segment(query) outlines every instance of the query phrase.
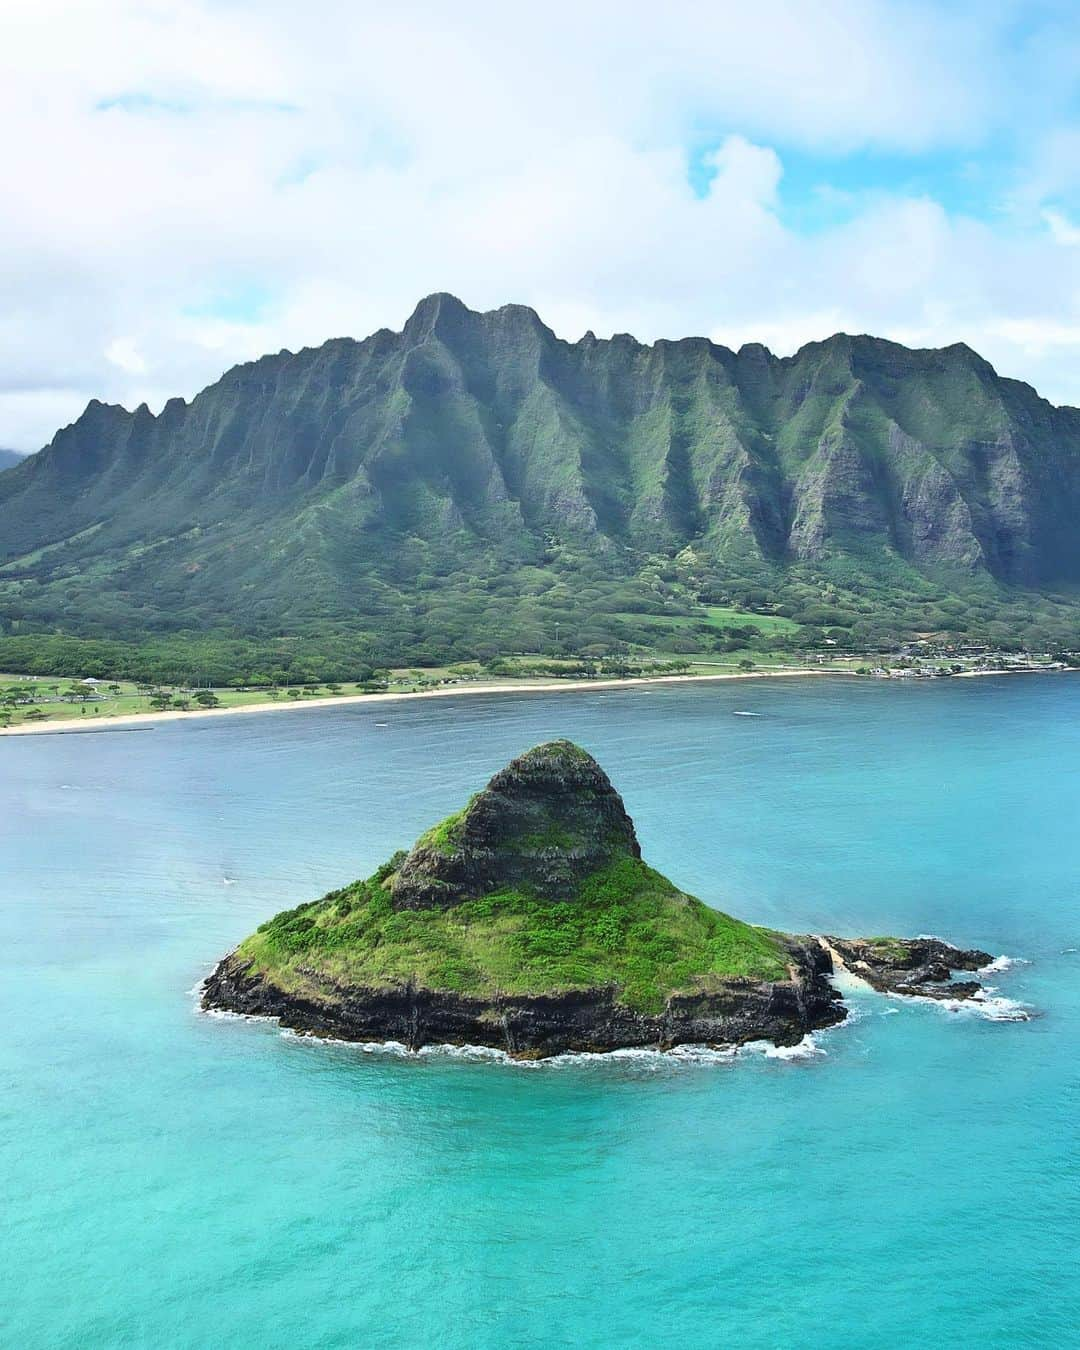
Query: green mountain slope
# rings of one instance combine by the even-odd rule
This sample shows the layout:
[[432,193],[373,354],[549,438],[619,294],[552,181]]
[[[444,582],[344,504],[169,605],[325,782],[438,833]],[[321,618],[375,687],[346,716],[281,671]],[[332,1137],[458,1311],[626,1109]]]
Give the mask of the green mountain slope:
[[113,638],[209,631],[264,639],[332,637],[374,660],[466,657],[489,650],[551,650],[557,641],[575,646],[656,640],[646,616],[699,615],[703,604],[775,608],[817,642],[826,629],[844,646],[926,631],[1067,642],[1076,634],[1075,590],[1080,580],[1080,410],[1051,407],[1028,386],[1002,377],[966,346],[916,352],[875,338],[838,335],[781,360],[755,344],[733,352],[697,337],[645,346],[626,336],[564,343],[520,305],[477,314],[446,294],[424,299],[403,329],[268,357],[232,370],[190,402],[171,400],[159,415],[93,403],[43,451],[0,477],[0,624],[6,636],[63,633]]
[[0,448],[0,471],[13,467],[22,462],[24,456],[17,452],[9,449]]

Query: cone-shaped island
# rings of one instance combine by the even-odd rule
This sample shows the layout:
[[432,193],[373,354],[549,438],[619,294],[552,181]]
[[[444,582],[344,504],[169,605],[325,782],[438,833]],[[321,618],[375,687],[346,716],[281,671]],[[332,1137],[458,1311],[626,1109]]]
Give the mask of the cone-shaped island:
[[991,957],[929,940],[796,938],[740,922],[688,895],[643,862],[633,823],[604,771],[586,751],[564,739],[536,747],[514,760],[461,810],[425,833],[408,853],[399,853],[370,877],[269,920],[220,963],[203,988],[204,1007],[273,1016],[297,1030],[355,1040],[486,1045],[533,1058],[573,1050],[605,1051],[630,1046],[729,1045],[764,1039],[785,1046],[846,1016],[840,996],[829,981],[835,955],[890,991],[961,997],[978,991],[978,984],[947,984],[950,969],[977,969]]

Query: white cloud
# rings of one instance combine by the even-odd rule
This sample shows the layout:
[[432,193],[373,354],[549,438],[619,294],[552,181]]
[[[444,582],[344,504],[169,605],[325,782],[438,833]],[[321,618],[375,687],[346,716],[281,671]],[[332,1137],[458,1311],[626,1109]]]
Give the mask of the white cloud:
[[[1011,6],[962,10],[870,0],[760,0],[755,4],[550,3],[543,11],[472,0],[451,8],[431,0],[397,6],[326,0],[313,10],[279,0],[7,0],[0,60],[0,118],[7,130],[0,176],[0,441],[34,449],[93,396],[133,403],[195,392],[236,360],[401,323],[421,295],[446,288],[476,306],[529,302],[561,333],[632,331],[644,339],[696,332],[789,348],[841,326],[934,345],[962,338],[1055,397],[1080,400],[1070,345],[1045,338],[1080,325],[1080,259],[1061,247],[1072,227],[1066,214],[1039,216],[1040,193],[1066,181],[1070,137],[1059,134],[1027,179],[1037,229],[957,219],[931,198],[875,195],[845,223],[805,237],[783,223],[783,160],[797,153],[876,149],[898,154],[983,144],[1013,111],[1003,95],[999,36]],[[711,183],[700,198],[687,181],[687,146],[706,144]],[[218,300],[249,288],[265,298],[249,312]]]
[[113,365],[128,374],[144,374],[147,368],[146,361],[139,352],[133,339],[126,337],[118,337],[108,344],[105,350],[105,358]]
[[0,434],[6,443],[4,448],[25,449],[37,449],[43,441],[42,428],[47,426],[51,431],[75,421],[85,407],[88,398],[80,391],[62,390],[24,391],[0,391]]
[[1080,349],[1080,320],[1072,324],[1039,319],[1002,319],[993,324],[989,330],[990,336],[1028,352],[1041,355],[1057,348]]
[[1055,241],[1059,244],[1070,247],[1080,246],[1080,227],[1076,226],[1061,212],[1048,208],[1043,210],[1042,215]]

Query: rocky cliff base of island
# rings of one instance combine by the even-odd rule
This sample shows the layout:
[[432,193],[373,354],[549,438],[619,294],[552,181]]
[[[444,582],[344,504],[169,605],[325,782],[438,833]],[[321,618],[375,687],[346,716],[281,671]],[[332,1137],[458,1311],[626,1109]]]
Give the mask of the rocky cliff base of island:
[[924,997],[969,998],[982,988],[974,981],[949,982],[951,970],[972,971],[990,963],[990,954],[959,949],[938,940],[807,938],[786,940],[791,959],[788,979],[779,981],[728,980],[711,991],[672,996],[659,1014],[648,1014],[620,1004],[614,988],[594,988],[533,996],[511,995],[477,998],[411,984],[390,988],[342,987],[326,981],[320,995],[290,993],[280,988],[235,953],[224,958],[203,985],[203,1008],[278,1019],[282,1026],[301,1033],[344,1040],[400,1042],[414,1051],[431,1044],[474,1045],[497,1049],[517,1058],[541,1058],[568,1052],[603,1052],[636,1047],[670,1049],[680,1045],[733,1046],[764,1040],[779,1046],[793,1046],[809,1033],[842,1022],[847,1015],[841,995],[828,979],[834,972],[834,951],[847,967],[883,993]]
[[507,994],[482,999],[410,984],[386,989],[337,987],[327,983],[321,996],[289,994],[233,954],[223,959],[203,987],[203,1008],[278,1018],[283,1026],[300,1032],[355,1041],[397,1041],[414,1050],[429,1044],[473,1044],[502,1050],[515,1057],[544,1057],[567,1052],[601,1052],[634,1047],[671,1048],[680,1044],[735,1045],[763,1039],[778,1045],[796,1045],[807,1033],[841,1022],[846,1015],[840,995],[828,980],[833,963],[826,949],[812,938],[790,942],[790,978],[780,981],[728,980],[707,992],[673,995],[658,1014],[645,1013],[619,1002],[615,988],[593,988],[535,995]]

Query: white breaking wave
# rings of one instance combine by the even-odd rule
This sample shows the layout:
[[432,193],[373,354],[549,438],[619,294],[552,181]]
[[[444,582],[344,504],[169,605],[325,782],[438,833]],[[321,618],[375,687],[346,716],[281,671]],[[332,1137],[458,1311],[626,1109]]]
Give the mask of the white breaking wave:
[[744,717],[759,717],[763,715],[759,712],[744,710],[734,710],[732,715]]
[[915,996],[912,1001],[931,1004],[943,1011],[998,1022],[1025,1022],[1031,1020],[1036,1014],[1030,1006],[1013,999],[1002,996],[993,987],[987,987],[968,999],[938,999]]
[[[413,1053],[404,1043],[393,1041],[362,1042],[324,1036],[314,1036],[288,1028],[281,1028],[279,1033],[283,1038],[344,1048],[368,1055],[410,1059],[443,1059],[498,1064],[519,1069],[552,1069],[577,1065],[597,1065],[610,1062],[632,1061],[655,1070],[674,1064],[705,1065],[731,1062],[735,1056],[736,1047],[678,1046],[670,1050],[647,1047],[630,1047],[607,1052],[571,1052],[536,1060],[518,1059],[499,1048],[471,1044],[459,1045],[446,1043],[425,1045]],[[259,1016],[208,1010],[210,1016],[233,1017],[253,1021],[271,1020]]]
[[711,1047],[703,1045],[680,1045],[667,1050],[651,1047],[627,1047],[608,1052],[570,1052],[539,1061],[512,1061],[530,1067],[564,1067],[574,1065],[596,1065],[606,1062],[632,1062],[643,1068],[659,1070],[672,1065],[705,1067],[720,1064],[730,1064],[736,1056],[736,1047]]
[[666,1052],[658,1052],[666,1054],[670,1058],[690,1063],[699,1063],[706,1064],[724,1061],[729,1062],[734,1059],[737,1053],[737,1047],[733,1046],[721,1047],[711,1047],[703,1045],[688,1045],[677,1046]]
[[[732,1065],[740,1054],[755,1054],[782,1061],[803,1060],[828,1053],[809,1034],[796,1046],[777,1047],[768,1042],[752,1042],[740,1047],[733,1046],[679,1045],[667,1050],[654,1047],[626,1047],[607,1052],[568,1052],[536,1060],[515,1058],[502,1049],[477,1045],[429,1044],[414,1052],[401,1042],[391,1041],[360,1042],[324,1036],[314,1036],[288,1028],[280,1028],[279,1035],[286,1039],[344,1048],[367,1055],[409,1059],[460,1060],[469,1062],[496,1064],[523,1070],[554,1070],[578,1066],[596,1067],[629,1062],[636,1067],[653,1072],[674,1068]],[[207,1010],[208,1016],[253,1021],[273,1020],[258,1015],[239,1014],[217,1010]]]
[[784,1061],[793,1061],[813,1058],[827,1055],[827,1051],[814,1039],[813,1035],[807,1035],[797,1044],[793,1046],[778,1046],[770,1045],[765,1048],[764,1053],[766,1058]]
[[422,1046],[416,1053],[421,1058],[446,1058],[482,1062],[513,1063],[510,1055],[505,1051],[498,1048],[470,1044],[462,1045],[443,1044]]
[[797,1061],[827,1055],[827,1051],[820,1045],[813,1033],[808,1033],[797,1044],[789,1046],[777,1046],[767,1041],[757,1041],[749,1042],[741,1048],[744,1051],[760,1055],[765,1058],[783,1061]]
[[282,1028],[281,1036],[345,1047],[372,1055],[385,1054],[401,1058],[462,1060],[470,1062],[500,1064],[517,1069],[535,1070],[564,1068],[579,1065],[595,1066],[629,1061],[641,1067],[656,1071],[673,1065],[704,1066],[733,1062],[736,1047],[678,1046],[666,1051],[653,1047],[628,1047],[606,1052],[569,1052],[537,1060],[518,1059],[502,1049],[478,1045],[428,1044],[413,1053],[401,1042],[356,1042],[326,1037],[313,1037]]
[[236,1020],[252,1022],[271,1022],[277,1020],[269,1015],[241,1013],[230,1010],[217,1008],[205,1008],[197,1006],[195,1011],[201,1015],[217,1020]]
[[1034,1009],[1020,1001],[1001,996],[992,996],[979,1001],[979,1014],[989,1021],[1024,1022],[1032,1020],[1036,1015]]
[[1031,964],[1027,959],[1000,955],[985,966],[978,969],[977,974],[1001,973],[1015,966]]

